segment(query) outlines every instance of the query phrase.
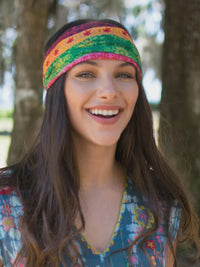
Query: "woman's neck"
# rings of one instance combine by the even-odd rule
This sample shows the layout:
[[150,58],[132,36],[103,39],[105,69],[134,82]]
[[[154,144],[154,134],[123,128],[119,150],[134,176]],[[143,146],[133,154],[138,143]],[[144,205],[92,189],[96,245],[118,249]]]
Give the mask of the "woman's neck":
[[80,189],[86,190],[95,189],[102,189],[111,185],[116,184],[121,183],[124,177],[124,173],[122,168],[119,163],[116,162],[115,157],[116,145],[110,146],[99,146],[91,144],[74,142],[75,153],[75,157],[77,162],[79,172],[80,182]]

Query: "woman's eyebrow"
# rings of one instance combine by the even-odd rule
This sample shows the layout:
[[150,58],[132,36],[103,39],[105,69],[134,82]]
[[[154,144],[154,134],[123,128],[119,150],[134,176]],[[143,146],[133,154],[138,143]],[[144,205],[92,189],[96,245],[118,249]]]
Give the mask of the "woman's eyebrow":
[[122,62],[124,63],[120,63],[118,66],[118,67],[131,66],[134,68],[134,65],[132,63],[128,62]]

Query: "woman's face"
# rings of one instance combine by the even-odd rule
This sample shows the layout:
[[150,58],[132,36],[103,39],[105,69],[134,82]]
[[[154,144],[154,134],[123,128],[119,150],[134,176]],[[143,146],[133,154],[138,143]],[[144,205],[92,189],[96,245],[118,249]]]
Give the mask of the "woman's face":
[[105,60],[100,59],[81,62],[68,71],[65,83],[65,93],[67,104],[69,117],[71,122],[74,137],[78,138],[79,142],[83,142],[90,143],[102,146],[108,146],[115,145],[118,141],[123,131],[127,125],[133,113],[138,96],[138,85],[136,79],[136,70],[132,64],[122,61],[106,59]]

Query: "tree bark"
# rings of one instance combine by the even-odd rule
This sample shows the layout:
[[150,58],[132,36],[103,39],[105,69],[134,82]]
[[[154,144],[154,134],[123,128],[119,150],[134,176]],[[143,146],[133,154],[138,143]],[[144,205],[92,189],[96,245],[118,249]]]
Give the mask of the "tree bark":
[[32,141],[40,125],[43,112],[42,103],[43,88],[42,83],[42,67],[44,43],[46,39],[46,34],[48,15],[49,12],[50,0],[18,0],[17,5],[18,9],[17,26],[17,33],[18,35],[16,45],[16,85],[15,92],[14,115],[14,125],[11,137],[11,143],[8,158],[8,164],[14,164],[24,155],[26,148]]
[[199,206],[200,200],[200,111],[200,14],[200,0],[165,0],[166,7],[164,24],[165,34],[165,38],[163,50],[162,75],[163,86],[160,109],[161,115],[164,119],[160,123],[160,145],[172,164],[186,183]]

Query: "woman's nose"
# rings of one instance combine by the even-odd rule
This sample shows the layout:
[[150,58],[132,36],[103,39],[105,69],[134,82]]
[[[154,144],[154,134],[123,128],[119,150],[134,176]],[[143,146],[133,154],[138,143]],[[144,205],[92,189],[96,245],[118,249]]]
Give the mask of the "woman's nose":
[[117,97],[117,86],[112,77],[111,77],[107,75],[106,77],[103,77],[99,83],[98,88],[97,94],[99,98],[106,100],[110,102],[114,101]]

